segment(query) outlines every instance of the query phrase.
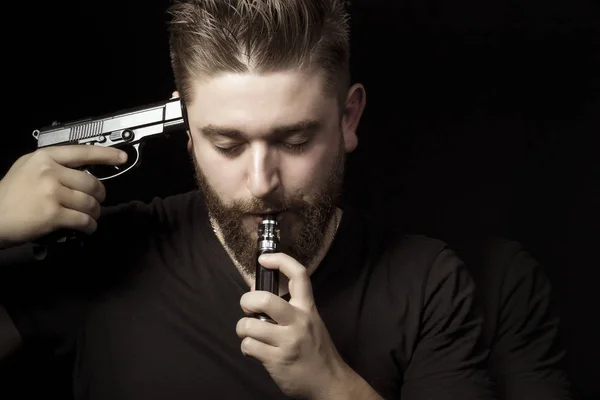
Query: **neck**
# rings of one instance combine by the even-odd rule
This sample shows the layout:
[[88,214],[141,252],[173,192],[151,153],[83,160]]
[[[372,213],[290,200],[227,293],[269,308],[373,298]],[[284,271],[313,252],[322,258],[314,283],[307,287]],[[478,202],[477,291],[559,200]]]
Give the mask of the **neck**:
[[[340,208],[336,208],[327,226],[327,230],[325,235],[323,244],[320,249],[310,263],[306,266],[309,276],[314,273],[327,253],[335,237],[343,212]],[[223,237],[221,230],[216,221],[210,216],[210,222],[218,239],[228,254],[244,280],[249,287],[252,287],[254,281],[254,277],[244,272],[244,270],[236,259],[232,252],[226,244]],[[281,274],[280,276],[279,295],[282,296],[289,292],[288,284],[289,280],[285,275]]]

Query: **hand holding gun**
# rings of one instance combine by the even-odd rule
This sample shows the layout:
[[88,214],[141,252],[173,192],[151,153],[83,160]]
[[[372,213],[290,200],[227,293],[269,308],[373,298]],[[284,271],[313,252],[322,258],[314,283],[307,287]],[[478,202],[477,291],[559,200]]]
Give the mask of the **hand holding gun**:
[[[100,211],[100,204],[104,201],[106,194],[102,181],[116,177],[139,165],[141,158],[141,146],[146,139],[180,130],[187,126],[184,121],[184,110],[178,98],[173,98],[168,101],[95,118],[61,124],[56,123],[49,127],[34,131],[38,149],[19,158],[0,182],[0,249],[39,240],[45,243],[61,242],[72,236],[72,231],[90,234],[96,230]],[[133,156],[119,158],[120,154],[124,155],[134,152]]]

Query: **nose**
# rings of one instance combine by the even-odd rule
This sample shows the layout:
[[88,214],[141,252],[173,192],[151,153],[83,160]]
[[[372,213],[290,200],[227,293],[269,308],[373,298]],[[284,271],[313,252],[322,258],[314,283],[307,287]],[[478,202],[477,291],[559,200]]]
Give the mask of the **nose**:
[[266,144],[255,144],[251,150],[251,157],[248,175],[247,186],[251,194],[256,198],[263,198],[267,197],[276,191],[280,185],[280,181],[279,170],[276,159],[277,155],[272,152],[270,152]]

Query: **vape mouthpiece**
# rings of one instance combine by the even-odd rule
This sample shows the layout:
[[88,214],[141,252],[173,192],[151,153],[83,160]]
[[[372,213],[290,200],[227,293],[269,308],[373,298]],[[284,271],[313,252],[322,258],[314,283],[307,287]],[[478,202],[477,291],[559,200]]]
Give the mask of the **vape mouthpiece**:
[[258,229],[258,251],[263,253],[268,252],[277,252],[279,245],[279,233],[278,224],[274,216],[270,215],[266,215],[260,223]]

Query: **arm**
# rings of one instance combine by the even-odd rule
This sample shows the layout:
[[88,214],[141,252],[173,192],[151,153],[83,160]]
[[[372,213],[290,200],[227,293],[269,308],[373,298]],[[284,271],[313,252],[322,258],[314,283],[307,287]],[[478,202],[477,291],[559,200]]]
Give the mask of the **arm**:
[[61,274],[51,272],[57,268],[67,269],[67,265],[73,258],[70,249],[64,249],[48,252],[45,259],[36,258],[35,246],[31,243],[20,245],[0,250],[0,362],[6,359],[33,336],[40,336],[40,330],[46,329],[48,324],[47,319],[56,311],[52,308],[58,297],[56,293],[61,292]]
[[384,400],[366,381],[349,366],[343,362],[338,367],[334,376],[330,377],[326,392],[316,396],[311,400],[345,400],[350,399],[373,400]]
[[18,328],[17,323],[10,314],[11,310],[7,310],[5,301],[10,297],[14,289],[13,285],[15,282],[13,279],[17,270],[32,264],[36,261],[33,252],[33,247],[30,243],[24,245],[0,248],[0,362],[7,358],[21,346],[22,342],[22,336]]
[[494,399],[486,367],[488,353],[482,340],[482,318],[474,306],[474,284],[463,263],[450,249],[445,248],[437,256],[431,266],[423,292],[420,338],[414,350],[404,375],[404,384],[402,390],[402,400],[425,399],[431,400],[466,399]]
[[528,398],[544,400],[553,400],[572,399],[564,363],[565,352],[559,340],[559,318],[552,302],[550,283],[542,268],[530,254],[520,249],[512,259],[500,292],[500,303],[497,328],[490,359],[491,372],[498,385],[498,389],[502,399],[517,399]]
[[37,398],[43,393],[53,393],[62,398],[69,395],[69,382],[73,344],[66,321],[72,316],[76,315],[73,310],[62,306],[51,293],[54,289],[61,293],[60,280],[54,279],[51,273],[55,269],[67,268],[66,260],[53,260],[52,264],[37,260],[33,256],[30,244],[0,250],[0,397],[16,392],[25,398]]
[[[134,202],[103,208],[98,230],[81,242],[73,240],[44,247],[29,242],[0,250],[0,363],[22,344],[26,346],[32,340],[37,341],[41,339],[51,346],[56,346],[55,340],[62,340],[65,334],[72,331],[80,316],[87,299],[102,289],[104,284],[108,284],[120,276],[111,254],[120,254],[144,240],[143,235],[133,229],[147,226],[142,217],[135,219],[135,211],[142,207]],[[113,251],[107,253],[109,246]],[[131,249],[125,253],[132,254]]]

